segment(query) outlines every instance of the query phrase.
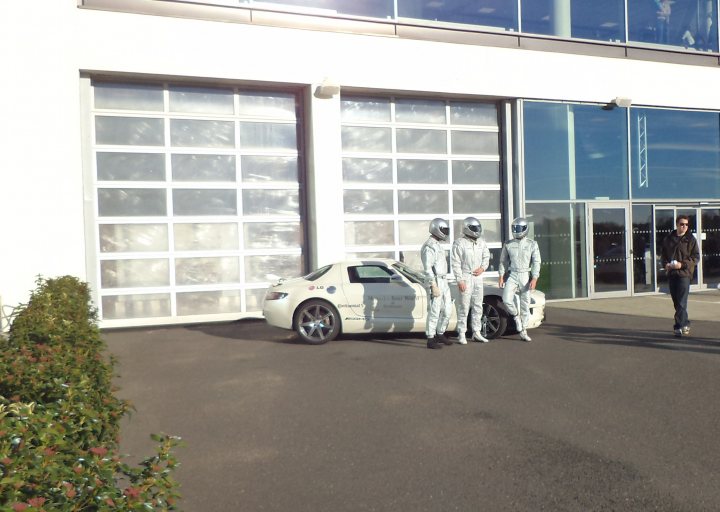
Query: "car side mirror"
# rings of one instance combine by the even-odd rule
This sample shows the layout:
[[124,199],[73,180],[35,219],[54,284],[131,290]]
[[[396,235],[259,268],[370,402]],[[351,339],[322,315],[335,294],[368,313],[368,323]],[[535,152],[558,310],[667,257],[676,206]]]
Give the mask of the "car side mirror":
[[403,280],[401,275],[397,274],[392,274],[390,278],[390,281],[393,282],[402,282]]

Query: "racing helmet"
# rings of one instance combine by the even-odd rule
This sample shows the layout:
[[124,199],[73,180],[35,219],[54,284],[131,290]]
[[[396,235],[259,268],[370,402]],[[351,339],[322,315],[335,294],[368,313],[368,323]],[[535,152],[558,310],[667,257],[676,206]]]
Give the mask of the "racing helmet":
[[522,217],[518,217],[512,221],[511,229],[514,239],[520,239],[524,238],[527,234],[529,229],[527,220]]
[[470,238],[476,239],[479,238],[482,233],[482,227],[478,219],[474,217],[468,217],[463,220],[463,234]]
[[435,218],[430,222],[429,227],[429,232],[439,240],[444,241],[448,240],[450,230],[449,225],[447,221],[441,218]]

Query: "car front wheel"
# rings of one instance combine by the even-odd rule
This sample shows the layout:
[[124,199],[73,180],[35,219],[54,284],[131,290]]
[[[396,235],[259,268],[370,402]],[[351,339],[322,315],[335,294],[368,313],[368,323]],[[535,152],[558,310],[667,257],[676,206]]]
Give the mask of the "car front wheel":
[[318,345],[323,344],[336,338],[340,331],[340,321],[337,309],[328,302],[321,300],[311,300],[302,304],[296,311],[293,320],[293,328],[303,341],[311,344]]
[[489,339],[494,339],[503,335],[506,331],[508,319],[501,305],[502,301],[496,297],[485,297],[483,305],[482,325],[483,325],[482,331],[484,336]]

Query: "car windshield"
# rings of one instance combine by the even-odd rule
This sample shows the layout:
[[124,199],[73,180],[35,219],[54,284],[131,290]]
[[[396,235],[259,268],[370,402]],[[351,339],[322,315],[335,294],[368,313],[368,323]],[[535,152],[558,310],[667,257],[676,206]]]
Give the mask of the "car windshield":
[[305,276],[303,278],[309,281],[314,281],[321,277],[329,271],[332,266],[333,265],[327,265],[316,270]]
[[424,284],[424,275],[420,272],[410,267],[403,263],[397,262],[392,264],[392,267],[409,280],[413,283],[420,284]]

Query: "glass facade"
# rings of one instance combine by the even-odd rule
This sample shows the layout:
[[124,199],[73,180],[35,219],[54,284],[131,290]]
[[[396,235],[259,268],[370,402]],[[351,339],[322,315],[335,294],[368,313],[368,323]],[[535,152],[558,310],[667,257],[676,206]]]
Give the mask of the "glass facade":
[[93,84],[95,222],[98,244],[98,281],[102,319],[115,320],[261,311],[267,281],[266,274],[299,275],[303,270],[303,225],[301,221],[297,100],[295,93],[247,91],[230,88],[156,86],[98,82]]
[[702,112],[641,108],[632,108],[630,112],[632,169],[632,197],[638,199],[720,199],[720,115],[716,112]]
[[526,200],[624,199],[628,199],[627,182],[627,134],[625,109],[604,110],[599,105],[585,105],[531,102],[524,102],[523,115],[524,130],[525,190]]
[[502,208],[498,115],[495,104],[461,101],[343,96],[341,101],[345,232],[346,253],[350,257],[387,257],[399,259],[415,267],[420,267],[419,249],[428,236],[428,222],[436,217],[450,219],[452,237],[457,235],[462,218],[472,215],[478,217],[484,227],[484,236],[492,250],[499,251],[501,243],[500,221]]
[[[688,1],[664,0],[391,0],[240,0],[239,5],[259,9],[272,7],[278,10],[335,16],[352,16],[396,20],[406,19],[423,21],[432,26],[433,22],[460,24],[484,30],[544,35],[558,38],[609,42],[661,48],[665,47],[692,52],[718,52],[718,0],[696,0]],[[214,0],[204,0],[212,5]]]

